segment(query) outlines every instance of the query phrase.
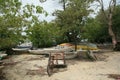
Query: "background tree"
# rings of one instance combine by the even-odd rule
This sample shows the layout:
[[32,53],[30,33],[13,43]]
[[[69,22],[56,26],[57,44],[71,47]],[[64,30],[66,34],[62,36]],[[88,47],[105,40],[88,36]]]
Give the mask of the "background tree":
[[116,36],[117,41],[119,42],[120,40],[120,21],[119,23],[120,19],[120,13],[119,15],[120,9],[120,5],[117,5],[115,8],[115,12],[113,14],[113,21],[112,19],[113,23],[113,27],[114,25],[113,30]]
[[45,47],[49,47],[57,44],[58,43],[59,43],[61,35],[62,35],[60,29],[53,24],[55,23],[49,23],[45,21],[41,22],[40,22],[36,24],[35,24],[29,28],[28,32],[29,38],[33,43],[34,47],[39,47],[37,48]]
[[113,18],[113,14],[115,11],[116,4],[116,0],[111,0],[109,1],[108,12],[106,14],[105,10],[103,0],[97,0],[99,3],[101,7],[101,10],[103,13],[108,25],[108,30],[110,37],[111,35],[113,46],[113,48],[116,48],[117,41],[116,36],[113,30],[113,21],[112,23]]
[[55,12],[57,17],[55,21],[57,24],[61,29],[62,31],[63,29],[64,34],[63,39],[65,39],[65,41],[70,42],[75,42],[76,45],[77,40],[80,39],[81,34],[82,30],[82,28],[84,25],[85,20],[87,16],[88,16],[91,11],[92,10],[88,9],[90,6],[91,1],[89,0],[69,0],[64,11],[59,11],[59,10]]
[[[104,20],[104,15],[102,11],[100,10],[95,18],[88,18],[86,22],[86,26],[84,28],[84,36],[83,37],[88,39],[91,43],[91,40],[93,42],[102,43],[105,42],[103,43],[107,42],[111,42],[112,41],[110,36],[108,32],[108,22],[105,18]],[[120,22],[119,24],[119,19],[120,15],[119,14],[120,7],[118,4],[115,8],[115,12],[113,14],[113,19],[112,17],[113,25],[115,27],[112,28],[114,33],[115,33],[117,41],[118,40],[119,40],[120,35],[119,34],[120,30],[119,32],[120,28],[119,30],[120,27],[119,26]],[[109,9],[107,9],[106,8],[105,13],[108,13]]]
[[23,22],[22,22],[23,20],[20,14],[21,4],[18,0],[0,0],[0,43],[1,41],[0,45],[0,49],[10,48],[10,47],[15,45],[19,42],[17,41],[20,41],[22,37],[21,34]]
[[113,26],[114,26],[113,30],[115,33],[117,41],[116,48],[113,50],[119,50],[120,52],[120,21],[119,23],[120,19],[120,12],[119,14],[120,10],[120,5],[118,5],[115,10],[114,14],[113,15]]
[[[86,25],[83,30],[84,30],[83,36],[82,36],[84,39],[88,39],[89,42],[93,42],[93,43],[105,43],[105,42],[111,42],[111,39],[110,37],[107,30],[107,26],[106,25],[102,25],[106,23],[103,21],[101,22],[98,18],[102,19],[103,20],[103,18],[101,16],[100,17],[98,17],[99,15],[96,18],[88,18],[86,22]],[[102,23],[103,22],[103,24]]]
[[29,5],[25,5],[23,8],[21,2],[18,0],[0,0],[0,43],[1,41],[0,46],[0,50],[7,49],[7,50],[10,49],[18,44],[23,40],[22,31],[23,33],[23,28],[28,28],[34,21],[33,22],[33,18],[34,20],[37,19],[37,16],[34,15],[36,15],[35,12],[38,13],[44,13],[43,9],[39,6]]

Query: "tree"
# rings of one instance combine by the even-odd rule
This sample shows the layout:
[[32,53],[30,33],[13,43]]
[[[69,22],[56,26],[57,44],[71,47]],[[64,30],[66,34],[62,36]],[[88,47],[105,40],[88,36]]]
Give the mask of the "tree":
[[0,0],[0,43],[1,41],[0,46],[0,50],[7,49],[7,50],[10,49],[18,44],[19,44],[19,42],[23,41],[23,35],[22,37],[23,28],[27,28],[34,24],[36,20],[37,21],[38,20],[38,16],[36,16],[37,13],[41,14],[42,13],[47,13],[41,8],[43,7],[31,5],[25,5],[23,8],[21,2],[18,0]]
[[59,43],[60,38],[61,34],[60,36],[61,33],[59,28],[54,25],[54,23],[49,23],[45,21],[41,22],[35,24],[28,29],[28,32],[29,38],[32,42],[35,48],[36,47],[40,48],[43,47],[49,47],[57,44],[58,41]]
[[86,18],[92,10],[88,9],[90,7],[90,3],[93,1],[87,0],[69,0],[64,11],[57,11],[55,12],[57,17],[56,20],[55,20],[58,25],[64,32],[64,39],[68,40],[68,42],[75,42],[76,45],[77,42],[79,38],[80,40],[81,31],[82,33],[82,28],[84,25],[85,20]]
[[105,10],[103,0],[97,0],[99,3],[101,7],[101,11],[102,11],[104,15],[108,25],[108,30],[110,37],[111,35],[113,46],[113,48],[116,48],[117,41],[116,36],[113,30],[113,24],[112,20],[113,18],[113,14],[115,11],[116,4],[116,0],[110,0],[108,8],[108,12],[106,14]]
[[[84,34],[84,38],[86,38],[90,41],[100,43],[107,42],[111,42],[112,41],[110,36],[108,32],[108,22],[104,17],[103,12],[100,10],[95,18],[88,18],[87,23],[86,21],[86,26],[84,28],[84,32],[85,30]],[[117,41],[118,40],[120,40],[120,34],[119,36],[120,29],[119,25],[120,25],[119,21],[120,13],[119,15],[120,9],[120,5],[117,5],[115,8],[115,10],[113,14],[113,20],[112,18],[113,24],[114,27],[112,28],[114,33],[115,33]],[[106,8],[105,13],[108,13],[109,10],[107,9]]]
[[118,5],[117,7],[116,5],[115,11],[113,15],[113,27],[114,25],[113,30],[116,36],[117,41],[116,48],[113,50],[117,50],[120,51],[120,21],[119,23],[120,19],[120,13],[119,15],[120,9],[120,5]]
[[86,22],[86,24],[83,30],[84,30],[83,36],[81,36],[85,39],[88,39],[88,41],[96,43],[99,43],[110,42],[111,40],[107,30],[106,24],[101,15],[100,14],[98,15],[94,18],[88,18]]
[[1,42],[0,46],[0,50],[2,49],[9,48],[17,44],[19,40],[20,41],[22,39],[21,35],[22,27],[23,24],[22,23],[23,19],[22,19],[20,14],[21,4],[18,0],[0,0],[0,42]]
[[119,23],[120,19],[120,13],[119,15],[120,9],[120,5],[117,5],[115,8],[115,12],[113,14],[113,21],[112,19],[113,23],[113,27],[114,25],[113,30],[116,36],[116,38],[118,41],[119,43],[120,37],[120,21]]

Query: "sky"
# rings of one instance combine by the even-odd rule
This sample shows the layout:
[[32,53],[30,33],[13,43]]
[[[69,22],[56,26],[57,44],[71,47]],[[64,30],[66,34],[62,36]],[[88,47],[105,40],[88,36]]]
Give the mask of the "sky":
[[[46,2],[42,3],[39,2],[39,0],[21,0],[23,5],[28,4],[32,4],[42,6],[44,10],[48,12],[49,15],[46,17],[43,15],[39,16],[42,17],[39,19],[44,20],[45,20],[49,22],[50,21],[56,18],[54,17],[56,16],[52,16],[52,14],[54,11],[60,9],[58,10],[62,10],[62,5],[60,5],[58,1],[60,0],[47,0]],[[106,9],[108,6],[107,6],[109,1],[111,0],[102,0],[104,1],[104,5]],[[99,10],[100,9],[95,6],[92,6],[92,7],[94,10],[96,14]],[[94,14],[89,15],[94,17],[96,15]],[[96,3],[92,4],[95,5],[96,5]],[[120,0],[117,0],[119,1],[120,1]]]
[[60,0],[47,0],[46,2],[42,3],[39,2],[39,0],[21,0],[23,5],[28,4],[32,4],[42,6],[44,10],[48,12],[49,15],[46,17],[43,15],[39,16],[42,17],[39,19],[44,20],[45,20],[49,22],[50,21],[56,18],[54,17],[56,16],[52,16],[52,14],[55,10],[62,9],[62,7],[59,3],[58,1]]

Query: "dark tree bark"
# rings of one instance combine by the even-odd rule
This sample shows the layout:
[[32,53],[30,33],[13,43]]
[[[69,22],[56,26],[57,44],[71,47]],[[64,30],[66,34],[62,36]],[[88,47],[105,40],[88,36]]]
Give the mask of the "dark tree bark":
[[64,5],[66,4],[65,0],[63,0],[63,7],[64,11],[66,6]]

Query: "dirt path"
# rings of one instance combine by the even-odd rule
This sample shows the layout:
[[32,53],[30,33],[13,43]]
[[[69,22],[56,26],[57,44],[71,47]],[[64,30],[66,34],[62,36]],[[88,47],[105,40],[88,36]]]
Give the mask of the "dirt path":
[[59,70],[57,69],[55,73],[50,77],[48,77],[46,70],[48,59],[49,58],[45,58],[39,55],[30,55],[26,54],[20,55],[15,55],[9,58],[4,60],[5,64],[4,65],[6,66],[3,71],[4,72],[7,79],[10,80],[115,80],[111,78],[108,78],[108,74],[120,74],[120,63],[119,65],[120,59],[120,52],[107,52],[109,53],[104,53],[105,56],[109,56],[108,58],[103,61],[95,61],[93,62],[89,61],[75,60],[71,60],[67,61],[68,65],[68,67],[67,68],[59,69]]

